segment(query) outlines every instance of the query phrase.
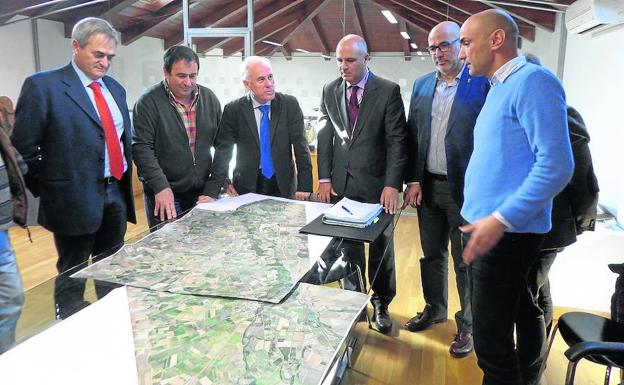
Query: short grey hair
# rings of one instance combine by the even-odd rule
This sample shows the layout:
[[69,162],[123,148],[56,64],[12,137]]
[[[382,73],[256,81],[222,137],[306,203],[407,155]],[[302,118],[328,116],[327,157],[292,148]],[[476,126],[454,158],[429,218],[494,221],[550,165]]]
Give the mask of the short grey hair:
[[77,41],[78,45],[83,48],[88,44],[88,40],[92,35],[100,33],[104,34],[114,41],[117,46],[119,43],[118,33],[110,23],[106,20],[94,17],[89,17],[81,20],[76,23],[73,28],[71,38]]
[[248,78],[249,74],[249,70],[252,65],[261,63],[271,68],[271,62],[267,58],[256,56],[249,56],[243,60],[240,66],[241,76],[243,80],[249,80]]

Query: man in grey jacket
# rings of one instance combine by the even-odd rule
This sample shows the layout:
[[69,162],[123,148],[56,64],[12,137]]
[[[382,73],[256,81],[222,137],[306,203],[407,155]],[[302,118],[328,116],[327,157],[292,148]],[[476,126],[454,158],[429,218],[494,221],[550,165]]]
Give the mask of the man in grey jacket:
[[133,115],[133,155],[137,167],[139,178],[143,183],[145,207],[149,227],[153,229],[163,221],[170,219],[191,208],[199,201],[211,201],[206,192],[206,184],[212,163],[211,149],[213,145],[221,115],[221,106],[216,96],[211,90],[196,83],[199,69],[199,58],[193,50],[184,46],[173,46],[164,53],[164,80],[146,89],[135,105]]

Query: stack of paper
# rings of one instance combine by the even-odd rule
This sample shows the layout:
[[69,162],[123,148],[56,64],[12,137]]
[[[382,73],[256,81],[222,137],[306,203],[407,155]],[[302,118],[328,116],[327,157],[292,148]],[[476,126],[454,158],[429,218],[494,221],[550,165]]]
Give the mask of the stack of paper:
[[347,198],[344,198],[326,211],[324,212],[322,220],[325,224],[346,226],[360,228],[366,227],[373,223],[381,212],[383,208],[380,204],[370,204],[358,202]]

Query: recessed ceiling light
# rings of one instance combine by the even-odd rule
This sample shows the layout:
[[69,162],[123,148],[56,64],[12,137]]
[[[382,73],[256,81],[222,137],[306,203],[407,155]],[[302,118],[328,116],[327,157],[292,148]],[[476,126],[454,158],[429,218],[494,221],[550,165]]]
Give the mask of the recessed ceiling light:
[[411,43],[410,46],[414,49],[418,49],[418,47],[416,43]]
[[410,37],[407,32],[403,31],[400,32],[400,33],[403,38],[409,40],[410,38]]
[[309,51],[303,49],[297,48],[294,50],[304,53],[309,53]]
[[331,56],[323,54],[320,55],[324,58],[331,59]]
[[382,10],[381,12],[386,18],[389,22],[393,24],[397,24],[398,23],[397,19],[393,16],[391,12],[387,10]]
[[282,44],[275,42],[267,40],[263,40],[261,41],[267,44],[278,46],[283,46]]
[[422,56],[423,54],[423,52],[421,51],[417,51],[417,55]]

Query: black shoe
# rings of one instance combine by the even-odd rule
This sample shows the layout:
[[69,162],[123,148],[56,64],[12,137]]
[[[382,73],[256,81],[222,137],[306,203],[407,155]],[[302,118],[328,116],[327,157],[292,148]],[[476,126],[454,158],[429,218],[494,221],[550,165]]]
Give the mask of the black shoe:
[[415,332],[424,330],[428,328],[435,323],[440,323],[448,320],[445,318],[434,318],[429,306],[427,305],[423,311],[415,316],[405,323],[404,327],[411,332]]
[[373,317],[378,331],[383,334],[386,334],[390,332],[392,328],[392,321],[389,315],[388,308],[388,304],[378,303],[374,303],[374,313]]
[[472,352],[474,348],[472,334],[467,332],[458,332],[455,336],[453,341],[450,346],[449,351],[451,355],[456,358],[460,358],[466,356]]

